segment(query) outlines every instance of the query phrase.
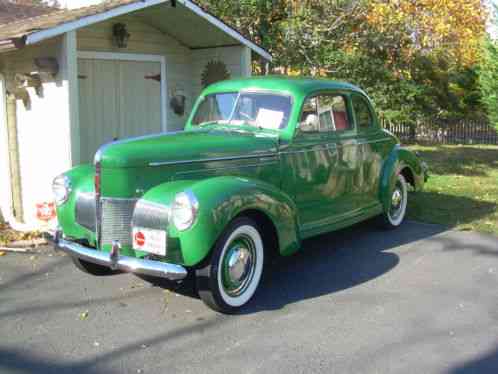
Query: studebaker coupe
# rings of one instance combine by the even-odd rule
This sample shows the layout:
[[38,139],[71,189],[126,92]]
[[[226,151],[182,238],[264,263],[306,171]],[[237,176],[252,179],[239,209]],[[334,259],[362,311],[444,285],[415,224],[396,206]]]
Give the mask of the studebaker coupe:
[[190,274],[195,276],[198,294],[210,308],[232,314],[252,298],[260,282],[263,266],[271,255],[290,255],[298,250],[303,239],[342,228],[378,215],[385,226],[393,229],[403,222],[407,205],[407,185],[420,191],[426,178],[426,165],[413,153],[402,147],[394,136],[380,127],[370,100],[362,90],[350,84],[324,80],[263,77],[219,82],[207,87],[197,99],[184,131],[116,141],[103,146],[96,154],[94,165],[81,165],[56,178],[53,185],[60,229],[55,236],[56,245],[70,254],[79,269],[97,276],[118,270],[180,281]]

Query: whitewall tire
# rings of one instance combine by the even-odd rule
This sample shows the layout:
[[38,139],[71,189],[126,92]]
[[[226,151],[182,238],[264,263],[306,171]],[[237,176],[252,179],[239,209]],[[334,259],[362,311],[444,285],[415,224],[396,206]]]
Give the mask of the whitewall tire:
[[263,271],[264,261],[264,246],[262,236],[258,227],[250,218],[242,217],[234,220],[227,228],[215,244],[209,262],[203,267],[196,271],[196,278],[197,290],[201,298],[208,306],[217,311],[225,313],[234,313],[249,302],[255,293],[259,285]]
[[402,174],[398,174],[393,188],[390,195],[389,206],[387,210],[383,213],[382,218],[382,222],[384,227],[388,229],[392,229],[400,226],[403,222],[406,214],[408,197],[408,189],[406,180]]

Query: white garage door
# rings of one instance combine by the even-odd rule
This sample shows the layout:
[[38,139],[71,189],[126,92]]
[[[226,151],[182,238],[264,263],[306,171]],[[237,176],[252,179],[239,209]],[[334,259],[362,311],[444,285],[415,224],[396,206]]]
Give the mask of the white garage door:
[[160,63],[156,62],[106,60],[95,59],[78,59],[79,90],[80,138],[81,162],[92,162],[96,151],[101,145],[116,139],[120,139],[154,133],[161,132],[161,100],[160,83],[157,79],[160,75],[161,70]]

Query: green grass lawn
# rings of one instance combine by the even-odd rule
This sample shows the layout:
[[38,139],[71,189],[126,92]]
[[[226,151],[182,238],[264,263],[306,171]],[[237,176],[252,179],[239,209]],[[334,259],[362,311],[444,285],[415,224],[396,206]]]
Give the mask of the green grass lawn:
[[409,197],[408,218],[423,222],[444,224],[462,230],[473,230],[498,235],[498,146],[417,146],[408,147],[419,152],[421,156],[429,165],[430,177],[423,192],[411,193]]

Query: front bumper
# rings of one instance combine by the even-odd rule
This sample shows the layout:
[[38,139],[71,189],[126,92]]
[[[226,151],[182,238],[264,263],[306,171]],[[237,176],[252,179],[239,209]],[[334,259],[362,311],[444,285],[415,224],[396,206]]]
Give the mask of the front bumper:
[[183,280],[187,275],[187,271],[183,266],[156,261],[119,255],[119,245],[113,246],[113,250],[109,253],[97,250],[62,238],[61,231],[57,231],[48,239],[53,243],[54,247],[82,260],[100,265],[115,270],[164,278],[174,281]]

